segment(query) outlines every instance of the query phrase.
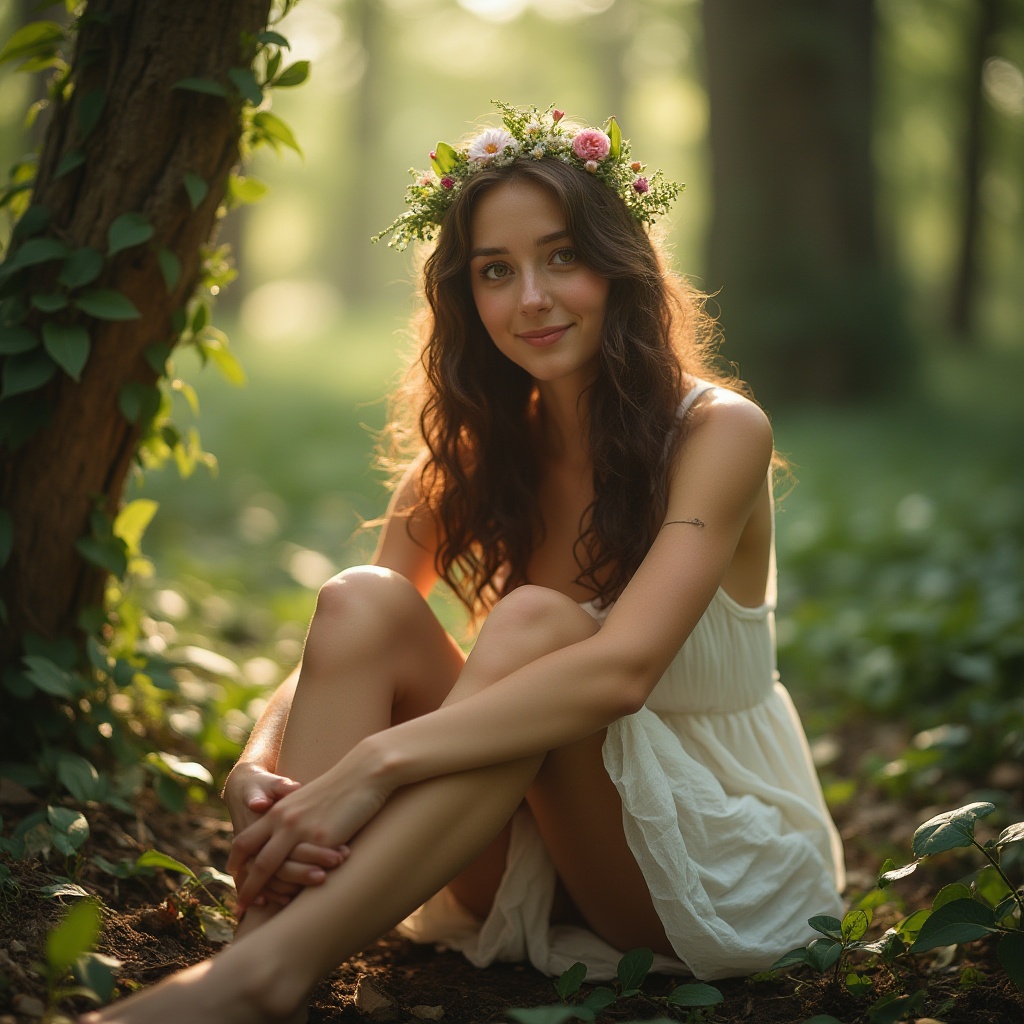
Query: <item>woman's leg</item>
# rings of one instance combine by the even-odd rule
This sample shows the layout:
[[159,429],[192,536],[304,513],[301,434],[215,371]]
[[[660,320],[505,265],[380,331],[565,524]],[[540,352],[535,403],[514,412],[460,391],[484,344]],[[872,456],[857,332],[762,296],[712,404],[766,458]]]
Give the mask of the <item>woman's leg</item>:
[[[304,890],[294,901],[260,927],[247,932],[218,956],[90,1019],[111,1024],[162,1024],[186,1019],[191,1024],[272,1021],[286,1019],[324,973],[390,928],[451,879],[463,872],[503,828],[523,797],[544,758],[539,756],[431,779],[399,791],[352,841],[350,858],[320,886]],[[595,622],[566,597],[536,588],[522,588],[493,611],[449,700],[463,698],[534,659],[593,635]],[[320,743],[310,742],[325,758],[331,735],[322,735]]]

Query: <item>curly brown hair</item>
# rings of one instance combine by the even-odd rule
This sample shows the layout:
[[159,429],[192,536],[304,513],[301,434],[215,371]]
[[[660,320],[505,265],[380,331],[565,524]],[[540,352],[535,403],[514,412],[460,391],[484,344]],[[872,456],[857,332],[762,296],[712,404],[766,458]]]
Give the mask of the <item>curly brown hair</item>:
[[598,371],[588,393],[588,435],[595,499],[583,514],[574,553],[580,570],[576,581],[602,605],[617,599],[649,549],[666,511],[669,460],[679,440],[677,409],[693,377],[733,383],[712,366],[713,322],[704,309],[704,296],[666,270],[660,250],[615,193],[598,180],[556,160],[520,161],[506,167],[485,169],[472,176],[454,197],[423,270],[425,307],[418,323],[421,342],[416,382],[400,391],[400,400],[418,409],[418,433],[427,450],[420,475],[420,504],[412,512],[428,512],[438,525],[437,571],[474,616],[486,611],[505,593],[528,581],[528,562],[544,534],[537,501],[539,469],[528,426],[535,399],[534,380],[493,345],[475,308],[468,269],[473,211],[480,197],[501,183],[524,179],[549,190],[560,204],[578,260],[610,281]]

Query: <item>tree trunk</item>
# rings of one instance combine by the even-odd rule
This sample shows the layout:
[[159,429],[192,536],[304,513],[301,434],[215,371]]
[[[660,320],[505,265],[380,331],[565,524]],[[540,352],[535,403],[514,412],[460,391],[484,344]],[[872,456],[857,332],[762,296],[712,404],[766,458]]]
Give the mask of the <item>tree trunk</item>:
[[738,360],[740,373],[763,398],[848,397],[870,393],[892,378],[902,350],[893,285],[880,263],[876,238],[874,174],[871,161],[874,30],[873,6],[864,0],[708,0],[703,5],[711,118],[710,133],[714,180],[714,207],[709,246],[708,287],[719,291],[728,358]]
[[985,110],[982,78],[985,61],[993,52],[1000,21],[999,0],[978,0],[976,7],[976,24],[965,77],[966,111],[963,152],[963,216],[959,257],[953,280],[950,310],[950,325],[964,348],[977,347],[971,334],[974,318],[973,314],[979,276],[980,208],[980,187],[983,158]]
[[[75,632],[81,611],[101,604],[106,573],[81,558],[75,543],[90,532],[90,514],[97,505],[110,515],[116,511],[142,429],[142,422],[129,422],[118,406],[122,390],[133,382],[152,387],[158,376],[145,354],[176,340],[171,315],[185,306],[200,277],[200,247],[211,238],[230,171],[238,159],[241,101],[173,87],[184,78],[202,78],[229,85],[228,69],[250,65],[255,35],[266,25],[271,0],[178,0],[170,4],[141,0],[90,0],[78,37],[72,72],[73,95],[55,108],[45,136],[32,203],[50,210],[49,235],[76,249],[87,246],[106,254],[110,223],[126,212],[142,213],[154,228],[153,238],[109,258],[95,286],[123,292],[141,313],[139,320],[103,321],[76,311],[61,322],[84,324],[92,344],[78,383],[62,371],[31,398],[36,408],[49,407],[45,425],[18,447],[6,443],[0,455],[0,505],[8,511],[13,527],[13,549],[0,586],[9,619],[0,636],[0,664],[9,665],[19,657],[20,638],[28,632],[51,637]],[[51,262],[28,271],[26,295],[53,290],[56,269]],[[162,247],[180,260],[181,276],[169,293],[156,257]],[[208,184],[206,196],[193,211],[183,181],[190,172]],[[78,149],[86,155],[83,165],[58,177],[60,161]],[[82,141],[96,92],[104,97],[98,122]],[[41,316],[33,313],[25,324],[38,333]]]

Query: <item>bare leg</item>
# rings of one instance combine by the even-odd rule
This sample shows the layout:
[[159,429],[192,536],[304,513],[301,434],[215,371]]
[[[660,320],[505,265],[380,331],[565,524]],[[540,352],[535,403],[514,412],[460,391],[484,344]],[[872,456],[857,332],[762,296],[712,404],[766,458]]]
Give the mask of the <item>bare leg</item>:
[[[523,797],[544,758],[536,757],[433,779],[399,791],[351,843],[352,856],[319,887],[303,891],[290,905],[241,937],[217,957],[88,1019],[106,1024],[147,1024],[281,1021],[292,1015],[322,974],[384,932],[468,866],[501,831]],[[526,587],[502,603],[485,625],[478,644],[449,699],[460,699],[535,658],[593,635],[596,624],[566,597]],[[296,747],[327,768],[355,742],[349,732],[341,730],[343,750],[331,744],[336,731],[326,715],[314,715],[302,725],[301,682],[287,732],[310,729]],[[293,776],[314,765],[290,764],[286,769]],[[406,693],[400,677],[395,693]],[[314,656],[312,679],[319,679]],[[281,759],[287,756],[288,733]]]

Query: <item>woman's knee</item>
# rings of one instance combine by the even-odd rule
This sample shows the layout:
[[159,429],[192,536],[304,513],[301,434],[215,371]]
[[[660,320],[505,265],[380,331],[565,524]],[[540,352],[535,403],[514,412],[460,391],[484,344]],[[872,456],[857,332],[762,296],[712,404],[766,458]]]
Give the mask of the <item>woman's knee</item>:
[[320,589],[306,644],[304,659],[338,653],[351,654],[371,648],[387,649],[394,646],[398,638],[408,635],[412,624],[432,615],[418,591],[404,576],[389,569],[367,565],[347,569],[328,580]]
[[538,658],[592,637],[599,629],[597,622],[569,597],[551,589],[533,585],[526,585],[516,589],[498,603],[488,616],[474,650],[477,667],[493,674],[504,675]]

